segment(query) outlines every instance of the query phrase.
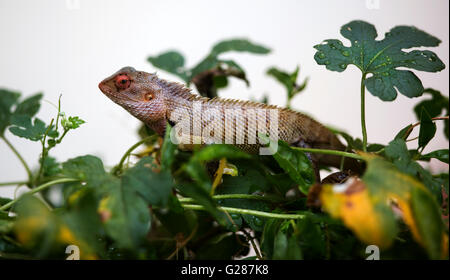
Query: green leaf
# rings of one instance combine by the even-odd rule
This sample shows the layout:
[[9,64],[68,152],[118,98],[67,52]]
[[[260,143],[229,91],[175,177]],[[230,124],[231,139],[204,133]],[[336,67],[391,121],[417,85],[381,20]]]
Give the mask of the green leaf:
[[385,146],[381,144],[380,144],[372,143],[374,144],[369,144],[367,147],[367,152],[378,152],[384,148],[385,148]]
[[421,165],[414,161],[409,152],[406,145],[405,141],[401,139],[397,139],[390,142],[388,146],[386,146],[385,151],[386,157],[391,160],[394,164],[400,171],[410,175],[422,181],[425,186],[434,194],[436,198],[440,200],[441,196],[441,189],[440,185],[438,181],[434,179],[430,172],[424,169]]
[[27,98],[18,104],[15,109],[14,112],[15,115],[25,115],[31,118],[32,117],[39,111],[40,106],[40,102],[43,96],[42,92],[34,95]]
[[324,259],[326,256],[326,246],[325,235],[322,230],[319,224],[314,222],[310,215],[307,215],[304,219],[300,219],[296,220],[296,232],[303,255],[305,259]]
[[203,260],[222,260],[231,259],[232,256],[242,256],[248,254],[248,249],[243,251],[242,244],[246,242],[244,235],[235,235],[227,233],[223,233],[208,240],[199,248],[196,255],[196,259]]
[[224,212],[217,209],[217,202],[212,199],[207,190],[196,184],[190,183],[181,183],[176,186],[184,196],[190,197],[194,199],[198,204],[203,205],[208,212],[222,225],[226,226],[228,220]]
[[288,236],[280,230],[275,236],[274,245],[274,251],[273,260],[299,260],[303,259],[302,251],[298,243],[295,235]]
[[169,51],[154,57],[150,56],[147,59],[150,63],[156,67],[164,70],[168,72],[176,75],[182,79],[186,82],[189,82],[189,76],[186,69],[184,67],[184,62],[185,64],[184,58],[179,52],[175,51]]
[[152,172],[153,158],[149,157],[144,157],[133,167],[126,171],[122,178],[122,183],[124,187],[137,191],[149,204],[161,207],[166,207],[168,203],[169,197],[171,195],[173,183],[171,175],[166,171],[162,171],[159,173]]
[[248,162],[249,166],[242,167],[242,164],[238,164],[238,176],[226,176],[226,175],[222,177],[222,182],[216,190],[215,194],[230,194],[232,193],[249,194],[257,192],[267,191],[270,187],[264,176],[265,174],[254,166],[250,166],[255,162]]
[[228,66],[237,70],[237,74],[231,75],[242,79],[247,82],[248,82],[245,77],[245,73],[241,67],[238,64],[231,60],[220,60],[218,57],[220,54],[231,51],[243,52],[247,52],[257,54],[266,54],[271,51],[267,48],[253,43],[245,39],[232,39],[228,40],[222,41],[216,44],[208,55],[194,67],[190,70],[190,80],[199,74],[208,70],[213,69],[218,67],[222,64],[226,64]]
[[[443,115],[448,115],[450,111],[449,106],[449,101],[448,97],[442,95],[440,91],[435,90],[431,88],[424,89],[424,93],[429,93],[433,98],[424,100],[419,103],[414,107],[414,111],[418,120],[420,120],[421,116],[422,108],[424,108],[429,114],[431,118],[438,117],[443,113]],[[448,128],[449,124],[449,120],[445,120],[444,133],[448,140],[449,137],[449,132]]]
[[216,56],[209,55],[200,62],[194,67],[191,70],[190,80],[191,80],[199,74],[208,70],[215,68],[219,65],[219,61]]
[[293,88],[293,82],[291,78],[291,75],[284,71],[280,70],[275,67],[272,67],[267,70],[266,74],[271,76],[273,77],[283,85],[286,87],[287,91],[287,92],[291,92]]
[[146,235],[150,228],[151,217],[148,207],[143,198],[138,195],[133,189],[117,179],[109,182],[107,186],[107,194],[100,202],[98,210],[102,218],[106,231],[113,239],[120,248],[131,249],[136,249],[143,242]]
[[167,122],[164,140],[161,150],[161,169],[164,170],[170,170],[171,167],[175,158],[175,154],[177,151],[177,146],[171,141],[170,136],[171,131],[172,127]]
[[225,40],[218,43],[212,48],[211,54],[215,56],[216,56],[222,53],[232,51],[243,52],[247,52],[257,54],[266,54],[270,52],[270,49],[267,48],[261,45],[260,45],[253,43],[246,39],[233,39],[229,40]]
[[[45,177],[49,177],[54,176],[61,172],[62,169],[61,169],[60,165],[56,160],[54,157],[48,156],[44,158],[43,169],[43,174]],[[41,158],[40,161],[42,160]]]
[[442,222],[441,215],[439,207],[434,199],[428,193],[421,189],[416,188],[412,192],[411,202],[413,215],[415,216],[418,229],[419,230],[422,242],[431,259],[442,259],[442,243],[444,232],[444,226]]
[[219,61],[221,64],[221,66],[226,65],[227,67],[226,71],[225,69],[226,76],[230,76],[235,77],[244,81],[248,87],[250,84],[251,83],[247,80],[245,71],[244,70],[241,66],[234,61],[232,60],[219,60]]
[[396,69],[399,67],[416,69],[420,71],[435,72],[440,71],[446,67],[434,52],[426,50],[414,50],[406,53],[402,50],[417,47],[427,47],[438,46],[441,41],[423,31],[411,26],[398,26],[393,28],[386,34],[384,39],[379,41],[375,40],[378,35],[374,26],[364,21],[353,21],[341,27],[341,35],[350,40],[351,46],[346,48],[340,40],[326,40],[321,44],[313,46],[318,50],[314,57],[318,65],[325,65],[328,70],[341,72],[345,70],[350,63],[356,66],[365,74],[373,74],[364,81],[367,88],[371,93],[384,101],[393,101],[397,95],[397,91],[408,97],[416,97],[422,95],[424,88],[418,77],[412,71]]
[[431,158],[435,158],[443,162],[448,164],[449,162],[449,149],[440,149],[442,150],[437,150],[421,156],[420,159],[421,160],[430,160]]
[[97,187],[104,181],[107,175],[104,169],[102,161],[98,158],[94,156],[90,155],[80,156],[69,160],[63,163],[62,173],[67,176],[72,178],[76,178],[81,180],[92,186]]
[[77,116],[72,117],[71,115],[66,122],[65,120],[64,124],[63,122],[64,119],[62,119],[62,124],[65,130],[66,129],[75,129],[79,127],[80,125],[85,123],[85,121],[81,119]]
[[284,220],[278,219],[268,219],[264,226],[264,227],[261,239],[261,249],[265,254],[265,258],[266,256],[268,260],[273,258],[275,237],[277,234],[280,226],[283,221]]
[[212,184],[210,179],[204,168],[204,162],[224,158],[232,159],[233,158],[248,158],[251,156],[246,153],[231,145],[223,144],[216,144],[207,146],[196,152],[194,154],[189,161],[185,166],[185,170],[205,191],[209,192]]
[[280,140],[278,143],[278,150],[273,156],[283,170],[284,170],[288,173],[292,180],[298,184],[301,192],[308,195],[309,187],[315,182],[315,177],[313,168],[311,162],[308,158],[304,152],[297,150],[293,149],[286,143]]
[[44,135],[47,130],[47,126],[44,122],[37,118],[34,119],[34,123],[32,123],[30,117],[25,115],[13,115],[11,119],[11,123],[15,126],[9,128],[10,132],[17,136],[22,137],[28,139],[32,141],[38,141],[42,139]]
[[[222,206],[247,209],[262,211],[265,212],[270,212],[271,210],[267,203],[268,202],[254,200],[242,199],[226,199],[218,201],[219,205]],[[251,215],[245,214],[242,215],[238,214],[233,214],[232,218],[235,220],[240,220],[239,217],[243,218],[248,226],[254,231],[259,232],[263,230],[264,226],[268,219]],[[224,188],[226,186],[221,186]]]
[[270,67],[272,68],[268,69],[266,73],[270,76],[272,76],[286,88],[287,92],[288,101],[294,97],[297,93],[299,93],[304,90],[307,84],[308,79],[306,78],[302,84],[301,85],[297,85],[297,79],[299,72],[299,67],[297,66],[294,72],[290,74],[275,67]]
[[206,192],[209,192],[211,188],[212,184],[210,179],[206,171],[202,162],[196,160],[192,160],[192,157],[191,159],[185,166],[185,170],[189,175],[196,183],[197,185],[202,187]]
[[401,139],[406,140],[412,131],[411,129],[412,125],[410,124],[408,125],[397,133],[397,134],[394,138],[394,140],[399,139]]
[[12,108],[14,104],[16,104],[20,96],[19,92],[12,91],[5,89],[1,89],[0,87],[0,135],[1,137],[4,133],[5,129],[10,125],[10,120],[12,113]]
[[37,258],[42,258],[49,255],[56,248],[59,255],[64,256],[64,250],[60,250],[68,245],[75,245],[79,247],[81,259],[97,259],[103,253],[97,237],[100,231],[100,223],[93,202],[92,192],[86,192],[79,199],[77,205],[70,209],[61,209],[58,211],[51,211],[40,200],[35,197],[27,195],[22,196],[14,209],[17,213],[18,219],[14,226],[14,231],[18,241],[26,247],[35,250]]
[[213,77],[214,85],[217,89],[221,88],[225,88],[228,84],[228,80],[226,76],[215,76]]
[[422,110],[420,122],[420,126],[418,143],[419,147],[420,147],[424,148],[434,136],[436,132],[436,125],[433,121],[428,113],[425,108],[422,108]]
[[444,111],[448,112],[449,110],[449,102],[448,98],[442,95],[441,92],[431,88],[424,89],[424,93],[428,93],[430,94],[432,98],[424,100],[419,103],[414,107],[414,111],[416,115],[417,119],[421,120],[420,119],[422,108],[425,108],[432,118],[441,115],[442,111]]

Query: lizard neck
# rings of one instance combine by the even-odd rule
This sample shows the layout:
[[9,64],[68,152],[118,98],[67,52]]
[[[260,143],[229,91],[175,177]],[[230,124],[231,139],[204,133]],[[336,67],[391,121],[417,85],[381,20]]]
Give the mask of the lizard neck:
[[151,129],[156,132],[159,136],[164,137],[165,133],[166,126],[167,120],[165,119],[159,119],[158,121],[150,122],[145,122],[146,125]]
[[179,115],[190,116],[192,115],[193,106],[195,102],[204,102],[210,99],[208,98],[193,94],[190,89],[181,84],[161,80],[160,86],[164,89],[165,97],[166,115],[166,119],[171,122],[177,123],[179,120]]

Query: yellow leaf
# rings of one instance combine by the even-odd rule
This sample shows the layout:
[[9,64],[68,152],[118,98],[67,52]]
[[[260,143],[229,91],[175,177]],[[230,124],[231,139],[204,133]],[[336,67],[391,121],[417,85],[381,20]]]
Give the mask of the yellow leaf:
[[19,220],[15,225],[15,231],[18,241],[26,245],[30,245],[33,243],[34,237],[45,229],[48,223],[46,220],[41,217],[29,217],[24,219]]
[[383,205],[378,205],[372,200],[364,183],[360,179],[351,178],[346,183],[339,185],[325,185],[320,195],[320,199],[326,211],[330,213],[333,217],[342,219],[346,226],[350,228],[357,236],[360,240],[368,244],[378,245],[381,248],[386,248],[390,246],[393,240],[393,230],[390,217],[386,218],[386,214],[383,210]]
[[112,214],[109,206],[108,205],[109,200],[110,202],[110,197],[106,197],[102,199],[101,200],[97,211],[99,214],[102,222],[104,222],[108,221],[111,217]]
[[92,260],[98,259],[98,257],[94,254],[89,246],[84,242],[76,238],[72,231],[65,225],[61,225],[59,229],[58,236],[58,240],[62,243],[64,243],[70,245],[76,245],[81,248],[80,249],[80,257],[81,259]]

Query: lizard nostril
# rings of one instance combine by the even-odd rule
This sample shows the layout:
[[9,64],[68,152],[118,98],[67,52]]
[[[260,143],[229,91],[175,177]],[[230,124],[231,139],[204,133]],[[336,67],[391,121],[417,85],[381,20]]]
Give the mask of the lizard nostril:
[[111,89],[103,80],[102,82],[100,82],[98,86],[100,90],[104,93],[108,93],[112,90]]

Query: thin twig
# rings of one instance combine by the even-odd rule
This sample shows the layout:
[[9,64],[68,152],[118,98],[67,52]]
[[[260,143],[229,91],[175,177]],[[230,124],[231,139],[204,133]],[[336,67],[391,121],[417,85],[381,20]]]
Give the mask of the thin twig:
[[[217,207],[218,210],[230,213],[246,214],[250,215],[270,218],[283,219],[300,219],[305,218],[305,215],[301,214],[290,214],[272,213],[255,210],[227,207]],[[207,210],[204,206],[200,205],[192,204],[181,204],[183,208],[187,209],[196,210],[206,211]]]
[[194,237],[196,232],[197,232],[198,226],[198,224],[196,224],[195,227],[187,238],[178,246],[178,242],[176,240],[177,247],[176,245],[176,249],[168,258],[167,256],[167,260],[169,260],[174,257],[173,256],[177,254],[179,250],[185,247],[190,240]]
[[152,140],[157,137],[159,136],[155,134],[156,135],[153,135],[146,137],[143,139],[139,141],[129,148],[122,157],[118,165],[115,169],[116,174],[117,173],[121,173],[122,171],[123,165],[125,161],[130,155],[132,151],[144,143]]
[[12,182],[6,182],[0,183],[0,186],[10,186],[19,185],[23,185],[28,183],[28,181],[14,181]]
[[[58,179],[51,181],[50,181],[39,186],[30,190],[31,191],[25,193],[30,195],[41,191],[53,185],[59,184],[62,183],[79,181],[78,179],[68,178],[60,178],[62,179]],[[21,198],[18,198],[11,201],[0,207],[0,211],[3,211],[9,208],[15,204]]]

